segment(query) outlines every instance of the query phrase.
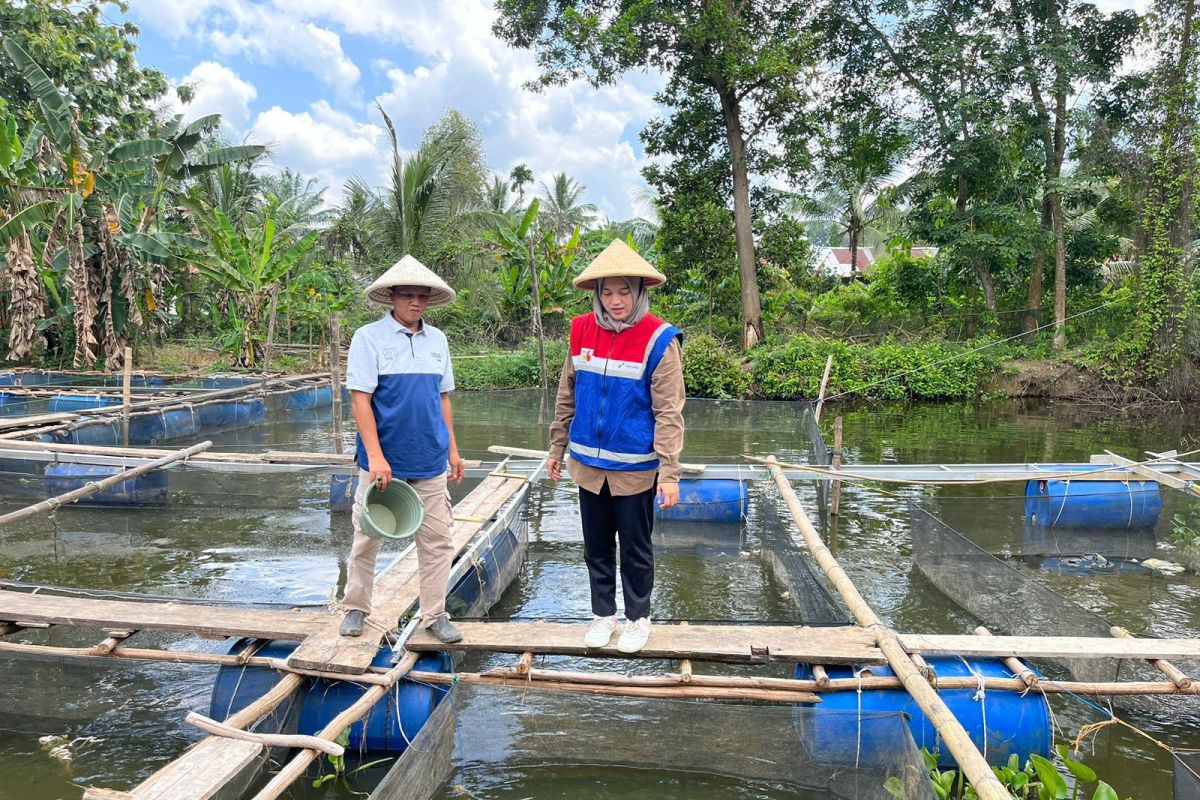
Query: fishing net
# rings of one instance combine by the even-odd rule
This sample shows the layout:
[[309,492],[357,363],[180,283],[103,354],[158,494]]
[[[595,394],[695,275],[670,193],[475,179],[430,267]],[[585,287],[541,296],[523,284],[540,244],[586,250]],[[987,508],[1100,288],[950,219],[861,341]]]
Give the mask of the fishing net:
[[[1155,616],[1166,576],[1142,564],[1157,552],[1155,530],[1063,529],[1041,526],[1021,515],[1019,498],[940,498],[909,504],[915,568],[938,589],[996,633],[1027,636],[1065,636],[1110,638],[1113,625],[1121,625],[1140,636],[1192,637],[1197,632],[1168,627],[1177,624]],[[1094,658],[1062,658],[1047,666],[1049,676],[1091,682],[1136,681],[1164,681],[1166,677],[1143,661]],[[1195,714],[1200,708],[1194,696],[1114,697],[1114,703],[1131,710]],[[1185,673],[1200,674],[1200,665],[1183,661],[1175,662]]]
[[764,497],[760,503],[759,530],[763,547],[762,552],[764,562],[771,575],[786,586],[789,598],[797,613],[796,623],[806,625],[851,625],[852,617],[842,602],[829,590],[827,581],[809,554],[790,515],[780,508],[782,501],[777,497]]
[[637,798],[755,798],[820,800],[883,800],[894,797],[884,785],[889,782],[904,798],[932,798],[925,772],[902,714],[848,712],[860,735],[843,742],[819,735],[813,708],[602,696],[530,688],[518,689],[463,683],[456,684],[372,795],[377,800],[428,800],[457,797],[488,798],[510,797]]
[[1200,800],[1200,751],[1173,751],[1173,794],[1174,800]]

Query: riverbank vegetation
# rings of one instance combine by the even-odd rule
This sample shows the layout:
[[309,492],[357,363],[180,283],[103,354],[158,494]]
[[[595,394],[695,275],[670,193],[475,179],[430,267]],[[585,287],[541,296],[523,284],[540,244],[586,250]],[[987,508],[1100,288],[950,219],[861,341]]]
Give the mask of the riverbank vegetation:
[[[826,357],[833,353],[832,395],[958,399],[984,392],[1009,359],[1043,360],[1167,398],[1198,395],[1200,234],[1194,199],[1199,133],[1196,0],[1159,0],[1145,18],[1080,2],[885,6],[878,2],[621,4],[598,0],[576,7],[517,0],[498,2],[497,37],[536,52],[544,71],[531,88],[581,78],[603,86],[638,68],[664,72],[662,116],[641,132],[644,148],[657,158],[645,174],[653,219],[604,219],[579,182],[567,174],[536,175],[522,163],[494,173],[472,120],[451,109],[416,142],[398,141],[386,108],[376,110],[392,139],[385,178],[325,187],[274,162],[267,147],[223,141],[219,118],[187,116],[193,86],[171,86],[163,72],[137,62],[136,28],[102,11],[120,4],[0,0],[0,241],[6,268],[0,286],[0,328],[10,364],[116,368],[131,344],[139,367],[170,366],[183,348],[214,351],[209,368],[273,369],[320,365],[334,315],[344,336],[378,312],[364,305],[360,287],[406,252],[421,258],[459,290],[459,302],[429,316],[452,337],[462,388],[530,387],[557,377],[569,318],[591,304],[569,282],[587,260],[619,236],[668,274],[669,286],[654,294],[654,311],[685,328],[688,391],[700,396],[789,398],[815,395]],[[177,97],[183,116],[163,111]]]

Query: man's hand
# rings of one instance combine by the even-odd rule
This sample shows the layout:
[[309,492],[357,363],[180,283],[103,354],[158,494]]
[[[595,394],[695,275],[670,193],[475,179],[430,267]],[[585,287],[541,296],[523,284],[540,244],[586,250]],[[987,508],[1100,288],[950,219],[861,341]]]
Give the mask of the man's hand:
[[456,484],[461,483],[465,474],[465,470],[463,462],[457,450],[452,448],[448,457],[449,470],[448,479]]
[[554,458],[547,458],[547,468],[550,478],[555,481],[561,480],[562,474],[562,460]]
[[382,454],[377,456],[368,456],[368,469],[371,483],[376,485],[381,490],[385,490],[392,480],[392,469]]
[[674,506],[679,502],[680,496],[679,484],[675,482],[661,482],[658,486],[658,491],[657,495],[660,508],[664,509],[668,509]]

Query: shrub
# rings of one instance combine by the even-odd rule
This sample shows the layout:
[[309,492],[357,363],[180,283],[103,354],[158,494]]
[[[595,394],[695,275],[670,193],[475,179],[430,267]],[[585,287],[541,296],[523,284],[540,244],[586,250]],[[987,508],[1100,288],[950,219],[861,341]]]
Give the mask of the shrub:
[[683,349],[683,367],[688,396],[724,399],[745,397],[751,385],[751,377],[736,355],[727,350],[716,338],[706,334],[687,335]]

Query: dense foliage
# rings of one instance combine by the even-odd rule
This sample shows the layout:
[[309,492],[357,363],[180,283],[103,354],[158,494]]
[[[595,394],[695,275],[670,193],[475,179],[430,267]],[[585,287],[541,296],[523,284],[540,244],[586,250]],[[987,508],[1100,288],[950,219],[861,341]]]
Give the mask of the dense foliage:
[[[379,312],[366,306],[359,289],[405,253],[412,253],[452,282],[461,299],[430,314],[458,346],[518,350],[504,363],[481,360],[472,386],[526,385],[529,353],[538,351],[535,382],[553,381],[568,320],[591,305],[570,283],[574,273],[616,237],[627,240],[669,277],[669,285],[653,293],[653,310],[686,330],[685,363],[693,392],[706,395],[790,397],[813,394],[826,354],[836,354],[836,391],[884,397],[959,397],[971,394],[1013,339],[1031,355],[1056,355],[1118,380],[1178,396],[1197,393],[1199,228],[1194,200],[1199,128],[1196,0],[1157,0],[1152,14],[1106,13],[1087,2],[829,0],[825,2],[689,0],[500,1],[495,33],[515,46],[533,49],[543,70],[531,89],[580,77],[602,85],[633,69],[663,72],[662,115],[642,132],[656,219],[604,220],[579,181],[567,174],[537,175],[523,163],[494,174],[472,120],[451,109],[416,142],[399,142],[386,109],[377,110],[390,135],[390,165],[381,187],[356,179],[332,190],[265,160],[263,149],[222,142],[217,117],[188,118],[189,87],[170,87],[160,71],[137,64],[134,26],[110,23],[102,2],[0,0],[0,241],[6,267],[0,287],[0,320],[10,361],[116,367],[129,344],[151,351],[168,340],[206,341],[232,366],[259,368],[282,347],[310,344],[309,361],[320,361],[333,315],[345,334]],[[847,247],[855,268],[836,275],[828,247]],[[162,115],[170,91],[185,104],[183,117]]]

